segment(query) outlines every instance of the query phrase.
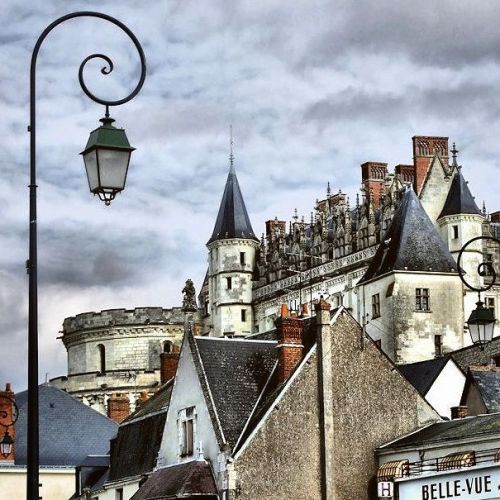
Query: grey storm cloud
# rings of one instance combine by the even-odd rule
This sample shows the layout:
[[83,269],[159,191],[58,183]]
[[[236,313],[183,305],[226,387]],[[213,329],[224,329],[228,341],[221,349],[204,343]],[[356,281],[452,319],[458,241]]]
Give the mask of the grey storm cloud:
[[500,5],[497,1],[445,0],[418,5],[410,1],[296,0],[237,1],[151,0],[147,2],[103,0],[36,0],[26,4],[5,0],[0,9],[5,20],[0,37],[0,294],[0,343],[10,349],[12,364],[0,367],[0,386],[8,377],[22,389],[25,369],[26,271],[28,216],[28,67],[35,38],[50,22],[71,10],[98,10],[114,16],[129,26],[144,46],[149,70],[143,90],[133,101],[111,110],[117,126],[124,127],[135,148],[125,190],[108,209],[89,194],[80,152],[105,109],[85,98],[78,85],[77,70],[82,59],[95,51],[111,55],[116,69],[106,78],[99,71],[101,63],[95,61],[85,68],[85,78],[93,92],[108,97],[122,97],[134,87],[137,76],[137,54],[127,39],[116,28],[98,20],[74,20],[51,33],[42,47],[38,67],[38,130],[41,378],[47,370],[54,376],[65,373],[64,348],[56,338],[64,317],[87,310],[144,305],[178,306],[184,279],[191,277],[199,289],[206,270],[206,242],[212,230],[228,170],[229,125],[233,124],[235,165],[255,233],[262,234],[266,218],[291,218],[295,207],[308,219],[316,198],[324,197],[327,180],[354,198],[359,181],[359,163],[373,158],[393,164],[411,161],[411,136],[417,134],[450,136],[462,151],[460,158],[474,194],[495,211],[498,187],[491,182],[500,167],[500,125],[497,98],[500,75],[500,31],[497,27]]

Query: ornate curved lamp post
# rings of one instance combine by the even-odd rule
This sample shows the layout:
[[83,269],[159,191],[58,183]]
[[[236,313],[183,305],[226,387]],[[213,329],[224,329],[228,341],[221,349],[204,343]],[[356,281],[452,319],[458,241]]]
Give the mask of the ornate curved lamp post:
[[90,190],[108,205],[120,191],[124,189],[130,156],[134,148],[130,147],[124,131],[113,127],[113,120],[109,115],[109,108],[123,104],[134,98],[142,88],[146,74],[146,65],[144,52],[138,40],[126,25],[111,16],[97,12],[81,11],[65,15],[52,22],[39,37],[32,52],[30,71],[30,124],[28,128],[30,135],[30,202],[29,259],[26,264],[29,277],[28,371],[28,422],[27,445],[27,499],[32,500],[39,500],[39,442],[38,419],[39,412],[38,403],[38,307],[37,284],[37,229],[36,170],[36,67],[39,50],[46,37],[55,27],[68,20],[81,17],[99,18],[112,23],[126,33],[137,49],[140,59],[141,71],[139,81],[134,90],[126,97],[116,100],[106,100],[93,95],[84,82],[83,73],[86,62],[96,58],[105,61],[106,65],[100,70],[102,74],[107,75],[113,71],[113,62],[108,56],[99,53],[90,55],[83,60],[79,68],[78,76],[83,92],[93,101],[105,106],[105,117],[101,119],[102,125],[91,133],[88,143],[82,154],[84,159]]
[[18,418],[19,411],[17,406],[14,400],[8,396],[0,395],[0,399],[7,400],[11,406],[12,410],[10,422],[8,419],[10,413],[4,410],[0,410],[0,426],[6,430],[0,440],[0,454],[6,459],[12,452],[14,441],[10,435],[8,431],[9,427],[13,427],[16,422]]
[[461,249],[458,256],[457,263],[460,278],[466,287],[474,291],[478,292],[478,300],[476,309],[473,310],[467,322],[473,344],[478,345],[482,351],[486,344],[492,340],[494,331],[495,319],[493,310],[488,308],[483,308],[484,304],[481,298],[481,293],[491,289],[496,283],[497,275],[492,262],[483,262],[478,265],[477,272],[480,277],[491,276],[491,282],[482,286],[473,286],[464,277],[465,273],[462,269],[461,264],[462,256],[468,246],[478,240],[488,240],[493,241],[500,246],[500,240],[494,237],[488,236],[478,236],[467,241]]

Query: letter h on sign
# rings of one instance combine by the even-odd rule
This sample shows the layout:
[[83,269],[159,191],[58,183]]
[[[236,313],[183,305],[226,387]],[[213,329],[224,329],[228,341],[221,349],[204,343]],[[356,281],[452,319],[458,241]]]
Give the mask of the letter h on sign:
[[392,482],[378,482],[378,497],[381,498],[393,498],[394,490],[394,483]]

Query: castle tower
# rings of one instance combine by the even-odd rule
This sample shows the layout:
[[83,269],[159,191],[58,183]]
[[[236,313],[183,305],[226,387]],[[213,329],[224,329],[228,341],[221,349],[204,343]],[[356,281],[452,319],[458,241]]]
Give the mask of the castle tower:
[[254,314],[252,304],[252,282],[256,259],[256,253],[259,246],[259,241],[254,234],[247,212],[234,168],[232,153],[230,168],[213,233],[207,244],[209,252],[208,291],[209,298],[208,309],[209,315],[205,319],[205,330],[215,336],[238,336],[252,333],[254,321]]
[[433,225],[412,187],[408,186],[404,192],[399,206],[385,235],[366,272],[358,284],[358,321],[366,326],[366,331],[374,340],[379,341],[384,352],[397,363],[408,363],[429,359],[463,347],[462,285],[457,272],[456,264],[437,230]]
[[[482,235],[482,225],[485,217],[477,206],[459,167],[453,179],[443,208],[437,220],[440,229],[441,235],[454,259],[458,260],[458,255],[463,245],[471,239]],[[483,253],[482,242],[479,240],[467,246],[462,256],[461,267],[466,273],[466,280],[475,287],[479,286],[482,279],[477,272],[478,266],[483,260]],[[467,319],[470,313],[476,306],[477,294],[467,289],[464,299],[464,315]]]

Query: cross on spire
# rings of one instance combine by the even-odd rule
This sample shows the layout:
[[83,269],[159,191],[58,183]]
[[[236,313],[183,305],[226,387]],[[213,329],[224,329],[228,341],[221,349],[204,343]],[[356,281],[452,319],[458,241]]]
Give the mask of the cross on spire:
[[230,162],[230,171],[234,171],[234,163],[233,144],[233,136],[232,123],[230,126],[230,154],[229,158]]

